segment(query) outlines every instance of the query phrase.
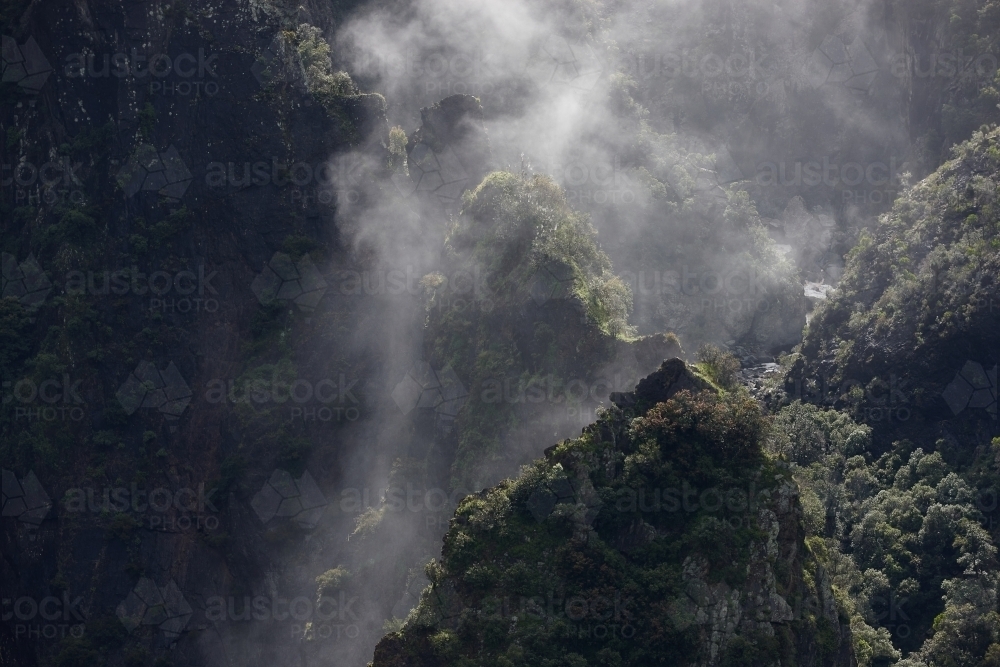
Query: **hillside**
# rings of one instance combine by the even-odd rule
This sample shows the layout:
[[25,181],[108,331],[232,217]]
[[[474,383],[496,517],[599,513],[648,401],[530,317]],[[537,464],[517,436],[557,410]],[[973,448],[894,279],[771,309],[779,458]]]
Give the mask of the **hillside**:
[[440,560],[426,566],[430,585],[400,631],[384,638],[376,648],[374,666],[465,664],[728,665],[850,665],[851,634],[836,605],[826,572],[805,544],[796,487],[787,470],[767,459],[762,446],[765,423],[755,402],[744,392],[721,393],[676,357],[624,394],[576,439],[560,442],[516,478],[465,499],[455,511]]

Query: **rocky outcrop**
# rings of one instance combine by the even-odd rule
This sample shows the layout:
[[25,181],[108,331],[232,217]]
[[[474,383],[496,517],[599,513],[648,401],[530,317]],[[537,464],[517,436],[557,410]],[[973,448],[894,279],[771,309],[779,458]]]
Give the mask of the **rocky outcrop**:
[[421,109],[421,125],[410,139],[408,149],[420,143],[426,144],[434,150],[452,149],[459,153],[473,183],[478,184],[490,167],[491,157],[489,141],[483,122],[483,108],[478,99],[470,95],[453,95],[428,108]]
[[456,205],[462,193],[477,186],[492,167],[492,158],[489,140],[483,121],[483,109],[478,99],[470,95],[452,95],[429,107],[421,109],[421,125],[409,138],[406,147],[409,175],[398,173],[394,179],[398,185],[425,195],[430,195],[445,205]]
[[[577,439],[560,443],[518,477],[467,498],[455,512],[440,561],[426,567],[430,584],[401,631],[387,635],[377,646],[373,667],[478,663],[497,660],[517,665],[570,656],[582,664],[643,665],[655,661],[689,665],[853,665],[850,632],[837,609],[827,577],[806,546],[797,489],[788,472],[762,458],[758,442],[729,429],[753,429],[760,415],[746,397],[719,397],[679,359],[671,359],[630,393],[635,400],[606,412]],[[683,441],[703,433],[701,452],[714,460],[693,468]],[[741,413],[739,422],[723,426],[731,409]],[[668,478],[677,488],[661,488]]]
[[680,391],[698,392],[709,388],[709,383],[690,373],[682,359],[673,358],[665,361],[654,374],[640,380],[635,390],[630,392],[620,392],[611,395],[611,401],[621,408],[631,408],[641,413],[658,403],[664,402]]

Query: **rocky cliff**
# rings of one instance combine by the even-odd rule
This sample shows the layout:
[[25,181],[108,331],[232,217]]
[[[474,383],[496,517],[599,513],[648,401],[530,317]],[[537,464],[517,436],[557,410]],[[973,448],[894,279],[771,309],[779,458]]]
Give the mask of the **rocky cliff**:
[[616,395],[616,402],[577,438],[559,443],[516,478],[464,499],[452,519],[440,560],[426,566],[430,584],[401,630],[384,638],[376,648],[374,665],[556,664],[853,665],[850,632],[835,603],[828,576],[805,545],[797,488],[786,470],[764,457],[760,445],[765,425],[755,403],[744,393],[721,393],[679,359],[671,359],[631,391]]

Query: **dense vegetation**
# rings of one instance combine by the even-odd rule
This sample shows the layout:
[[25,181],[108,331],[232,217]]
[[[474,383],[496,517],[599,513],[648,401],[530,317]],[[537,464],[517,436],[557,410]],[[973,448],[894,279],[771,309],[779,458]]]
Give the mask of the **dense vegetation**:
[[992,510],[990,498],[974,487],[983,477],[959,474],[937,452],[929,453],[905,440],[896,443],[891,451],[876,457],[871,452],[871,430],[839,412],[796,402],[782,410],[775,419],[768,449],[781,459],[793,462],[793,474],[801,488],[808,542],[833,574],[833,586],[851,615],[860,664],[887,664],[909,653],[902,665],[979,665],[984,658],[1000,651],[996,605],[996,551],[983,510]]
[[[504,386],[539,387],[552,375],[564,383],[588,371],[576,361],[582,357],[593,366],[614,354],[614,340],[629,336],[627,320],[631,305],[630,290],[612,272],[610,262],[596,244],[593,230],[586,218],[569,207],[562,191],[547,177],[495,172],[469,193],[446,241],[446,255],[452,260],[444,271],[455,274],[482,275],[484,308],[465,310],[435,308],[434,273],[427,278],[430,288],[428,330],[434,334],[430,359],[441,367],[449,365],[470,382],[470,403],[456,422],[458,449],[453,463],[454,485],[473,488],[479,485],[470,475],[483,473],[484,461],[511,454],[500,449],[516,419],[517,401],[503,395]],[[571,346],[575,355],[565,354]]]
[[426,567],[431,584],[401,630],[386,637],[377,648],[374,665],[673,665],[711,661],[726,665],[832,664],[841,657],[850,636],[835,609],[823,603],[825,582],[812,553],[803,543],[790,473],[765,454],[762,445],[767,425],[756,402],[743,389],[718,393],[708,381],[676,359],[666,363],[573,440],[567,440],[547,450],[545,459],[525,468],[517,478],[467,498],[456,511],[439,560]]
[[[834,297],[821,308],[806,330],[800,355],[788,359],[799,396],[861,411],[873,408],[906,408],[914,424],[954,417],[957,437],[981,444],[989,431],[977,417],[979,410],[962,411],[964,404],[949,406],[944,394],[949,381],[970,361],[990,370],[996,362],[997,278],[1000,261],[1000,226],[994,199],[1000,164],[997,129],[985,129],[955,148],[953,159],[904,194],[872,233],[863,235],[849,257],[848,267]],[[886,437],[905,429],[908,418],[902,422],[879,424]],[[995,415],[996,408],[985,402],[985,416]]]

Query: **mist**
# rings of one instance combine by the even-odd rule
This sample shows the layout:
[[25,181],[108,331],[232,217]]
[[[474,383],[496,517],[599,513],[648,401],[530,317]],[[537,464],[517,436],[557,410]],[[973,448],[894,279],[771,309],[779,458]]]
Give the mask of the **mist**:
[[[990,250],[991,201],[990,149],[959,151],[962,141],[987,142],[997,117],[995,12],[990,2],[907,4],[891,0],[651,0],[315,0],[224,5],[140,2],[127,8],[86,0],[68,8],[43,0],[4,7],[0,127],[2,250],[0,451],[3,458],[3,583],[17,601],[72,600],[83,634],[49,638],[33,618],[3,618],[0,662],[27,665],[239,665],[382,666],[399,659],[459,664],[488,627],[562,627],[566,615],[530,611],[592,574],[585,614],[648,594],[649,647],[595,646],[558,656],[566,664],[651,664],[651,659],[721,665],[720,645],[691,649],[710,626],[732,640],[720,609],[765,597],[772,608],[740,608],[776,625],[801,622],[783,607],[820,602],[831,632],[795,626],[796,651],[840,643],[829,664],[891,665],[931,648],[939,614],[959,614],[959,577],[986,581],[969,563],[991,563],[992,541],[968,527],[982,518],[964,505],[924,570],[864,560],[853,526],[879,519],[871,504],[898,479],[933,487],[899,506],[929,507],[989,489],[990,426],[996,395]],[[615,493],[662,494],[703,484],[737,488],[779,478],[768,512],[727,528],[710,511],[675,517],[616,507]],[[893,594],[921,600],[912,638],[894,635],[876,607]],[[768,640],[734,638],[729,661],[750,663],[785,631],[762,621]],[[179,527],[184,493],[207,503],[214,526]],[[765,562],[774,548],[752,541],[776,526],[794,577]],[[172,491],[164,516],[129,502],[152,489]],[[480,595],[519,595],[521,608],[490,615]],[[750,588],[725,580],[746,555]],[[648,562],[664,570],[640,575],[612,569]],[[912,536],[894,554],[925,555]],[[523,636],[503,657],[515,665]]]
[[[489,140],[489,162],[471,168],[550,176],[565,192],[570,205],[589,216],[616,272],[630,286],[636,334],[678,333],[689,360],[704,342],[734,348],[757,364],[772,362],[796,343],[813,303],[802,293],[804,282],[836,287],[843,264],[842,255],[879,205],[855,204],[829,172],[816,182],[803,178],[802,165],[834,160],[867,164],[897,150],[898,131],[864,100],[882,72],[871,72],[874,55],[851,53],[862,79],[850,72],[831,85],[829,72],[817,72],[820,46],[861,45],[883,57],[887,38],[872,21],[868,4],[832,7],[807,2],[731,6],[724,3],[621,3],[612,10],[593,5],[516,2],[471,4],[449,0],[430,0],[357,10],[330,35],[334,60],[363,88],[386,96],[388,125],[400,127],[410,139],[410,175],[413,179],[414,134],[423,122],[420,111],[456,94],[477,97],[483,116],[465,119]],[[415,267],[428,274],[445,266],[443,242],[462,205],[454,190],[411,191],[399,164],[395,189],[342,210],[353,252],[378,272]],[[508,477],[562,438],[574,436],[594,415],[567,420],[565,406],[530,404],[521,396],[520,425],[501,433],[504,460],[483,466],[472,488],[456,488],[432,466],[423,472],[457,498]],[[419,568],[438,555],[444,524],[426,532],[422,517],[403,517],[363,539],[360,553],[394,554],[407,563],[406,592],[384,586],[385,572],[375,567],[361,589],[386,596],[371,602],[382,614],[400,621],[418,599],[411,581],[427,582]],[[391,394],[391,382],[425,359],[426,313],[382,306],[373,298],[357,331],[388,372],[378,379]],[[397,406],[388,401],[377,408],[379,466],[364,454],[348,468],[374,489],[388,484],[391,461],[411,460],[415,451],[454,449],[441,425],[404,428]],[[596,408],[652,370],[633,359],[602,362],[589,372],[605,380],[594,395]],[[831,128],[810,129],[802,114],[820,115],[857,143],[834,157]],[[462,189],[476,188],[459,150],[453,176]],[[694,198],[694,206],[665,207],[655,179],[675,196]],[[732,191],[749,192],[758,210],[740,210]],[[364,641],[352,664],[364,664],[372,645]],[[748,223],[767,233],[763,240],[746,232]],[[442,454],[434,464],[447,465],[450,455]],[[749,252],[763,253],[764,265]],[[391,332],[392,343],[376,332]],[[879,136],[880,149],[867,143]]]

